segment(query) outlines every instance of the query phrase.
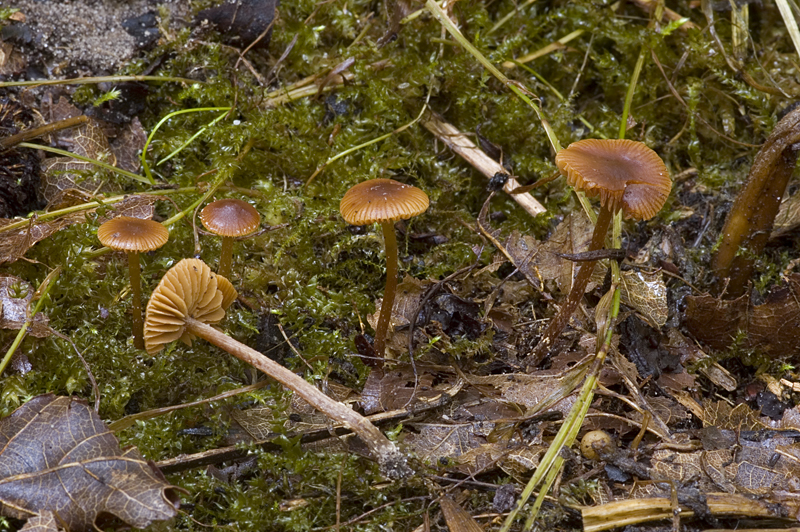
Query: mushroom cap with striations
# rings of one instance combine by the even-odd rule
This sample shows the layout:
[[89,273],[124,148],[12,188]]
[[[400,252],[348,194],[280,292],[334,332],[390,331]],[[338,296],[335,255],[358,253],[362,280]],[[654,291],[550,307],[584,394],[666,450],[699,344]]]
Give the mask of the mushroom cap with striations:
[[368,180],[354,186],[346,192],[340,203],[340,210],[343,217],[348,224],[355,225],[366,225],[379,222],[392,222],[402,219],[407,219],[425,212],[429,205],[429,197],[421,190],[411,185],[407,185],[391,179],[380,178]]
[[668,198],[672,185],[671,179],[663,161],[655,152],[643,143],[624,139],[601,140],[597,139],[587,139],[572,143],[569,147],[558,152],[556,156],[556,165],[561,173],[574,188],[584,191],[590,197],[600,196],[601,204],[613,212],[622,209],[625,217],[643,220],[650,219],[658,213]]
[[123,216],[119,216],[103,223],[98,229],[97,236],[103,245],[117,251],[136,252],[152,251],[161,247],[168,241],[169,231],[161,224],[152,220]]
[[167,344],[178,339],[190,346],[195,336],[186,330],[184,319],[188,316],[205,323],[216,324],[224,318],[226,310],[237,297],[237,292],[227,279],[214,273],[201,259],[183,259],[167,271],[154,291],[147,306],[144,328],[145,349],[150,354],[155,354]]
[[260,216],[257,210],[250,204],[240,199],[222,199],[210,203],[203,208],[199,215],[201,222],[211,232],[224,237],[237,237],[249,235],[258,229],[260,222]]

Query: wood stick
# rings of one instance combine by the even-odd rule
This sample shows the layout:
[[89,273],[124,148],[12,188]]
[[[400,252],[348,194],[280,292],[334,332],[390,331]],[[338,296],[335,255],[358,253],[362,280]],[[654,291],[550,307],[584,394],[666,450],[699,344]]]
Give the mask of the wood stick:
[[[441,116],[434,112],[430,112],[422,119],[421,124],[449,147],[454,152],[462,157],[471,165],[489,179],[493,178],[498,173],[508,174],[507,170],[500,164],[489,157],[466,136],[455,127],[445,121]],[[547,210],[529,193],[511,195],[513,199],[527,212],[534,217]],[[509,193],[522,185],[515,178],[509,177],[503,188],[505,192]]]

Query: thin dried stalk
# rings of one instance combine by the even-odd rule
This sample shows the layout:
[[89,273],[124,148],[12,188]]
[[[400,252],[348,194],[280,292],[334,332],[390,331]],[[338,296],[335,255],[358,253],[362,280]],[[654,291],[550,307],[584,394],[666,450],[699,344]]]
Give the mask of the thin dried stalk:
[[347,406],[329,397],[299,376],[255,350],[233,339],[209,325],[190,317],[185,317],[186,329],[263,372],[293,391],[315,408],[335,420],[340,422],[359,436],[369,447],[386,475],[391,478],[403,478],[411,473],[405,458],[388,438],[368,420]]
[[[493,160],[474,144],[471,140],[455,127],[444,120],[441,116],[434,112],[430,112],[422,119],[421,124],[449,147],[454,152],[462,157],[471,165],[489,179],[498,173],[507,173],[506,169],[499,163]],[[537,216],[547,210],[529,193],[522,194],[512,194],[511,197],[527,212],[532,216]],[[503,188],[505,192],[509,193],[522,185],[513,177],[509,177]]]
[[[603,505],[583,508],[582,512],[583,516],[584,532],[597,532],[645,522],[660,520],[667,520],[673,518],[673,504],[669,498],[646,498],[617,501]],[[780,508],[771,508],[767,503],[751,499],[740,494],[716,493],[705,494],[710,513],[715,516],[744,517],[765,517],[780,518]],[[680,514],[682,518],[691,517],[693,513],[690,509],[681,507]]]

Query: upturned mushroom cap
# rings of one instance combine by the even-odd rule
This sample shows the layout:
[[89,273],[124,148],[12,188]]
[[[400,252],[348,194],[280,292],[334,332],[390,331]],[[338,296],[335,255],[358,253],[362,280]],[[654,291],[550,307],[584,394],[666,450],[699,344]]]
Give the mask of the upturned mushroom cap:
[[249,235],[258,229],[260,222],[260,216],[256,209],[247,202],[237,199],[222,199],[210,203],[203,208],[199,215],[202,224],[211,232],[224,237],[237,237]]
[[429,197],[421,190],[413,186],[404,184],[391,179],[380,178],[368,180],[354,186],[346,192],[340,203],[340,210],[343,217],[348,224],[355,225],[366,225],[379,222],[392,222],[403,219],[407,219],[425,212],[429,205]]
[[152,220],[124,216],[120,216],[104,222],[98,229],[97,236],[103,245],[117,251],[136,252],[142,252],[151,251],[159,248],[167,242],[169,235],[168,230],[161,224]]
[[161,350],[164,345],[178,339],[190,346],[196,336],[186,330],[184,319],[188,316],[206,323],[215,324],[224,318],[226,310],[237,297],[237,292],[228,280],[216,274],[200,259],[183,259],[166,273],[154,291],[147,306],[144,330],[145,349],[150,354],[154,354]]
[[651,149],[643,143],[629,140],[608,140],[588,139],[576,142],[556,154],[556,165],[571,186],[583,191],[590,197],[600,196],[601,204],[613,212],[622,209],[626,218],[645,220],[653,218],[663,206],[671,190],[672,182],[663,160]]

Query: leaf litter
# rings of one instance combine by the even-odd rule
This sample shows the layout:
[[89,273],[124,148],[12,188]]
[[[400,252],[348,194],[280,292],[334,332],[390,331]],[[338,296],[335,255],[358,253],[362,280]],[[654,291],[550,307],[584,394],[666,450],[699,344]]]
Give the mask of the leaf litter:
[[32,525],[54,531],[53,518],[64,528],[75,532],[94,530],[99,514],[110,514],[135,527],[142,528],[156,521],[168,519],[177,514],[177,500],[174,487],[168,483],[158,469],[142,457],[135,448],[121,449],[116,439],[99,417],[84,401],[45,394],[32,399],[0,421],[0,478],[0,511],[4,516],[19,519],[41,518]]
[[[310,218],[299,215],[285,242],[277,243],[266,236],[252,247],[242,244],[243,254],[250,260],[241,267],[239,280],[252,291],[244,296],[255,302],[253,310],[274,309],[277,322],[293,329],[291,349],[282,348],[288,363],[314,372],[329,395],[372,413],[403,424],[398,433],[404,444],[422,458],[424,474],[431,474],[426,483],[466,481],[481,485],[474,477],[484,475],[491,482],[506,479],[497,471],[502,471],[520,483],[536,465],[558,427],[561,416],[569,410],[591,354],[598,349],[594,331],[604,325],[595,321],[594,305],[608,284],[609,259],[599,266],[586,293],[585,306],[574,315],[572,332],[564,337],[561,350],[545,361],[546,367],[525,369],[525,356],[536,341],[542,319],[551,314],[569,287],[592,227],[580,208],[566,207],[558,184],[551,189],[548,203],[553,203],[549,221],[534,220],[532,229],[514,213],[476,211],[483,197],[477,192],[464,199],[465,185],[457,184],[452,176],[463,173],[463,168],[446,161],[437,152],[435,165],[409,158],[400,146],[387,145],[384,153],[370,153],[364,160],[381,168],[378,173],[425,181],[438,193],[439,216],[454,212],[467,230],[452,229],[452,220],[436,223],[433,216],[401,231],[408,248],[402,264],[409,275],[404,278],[393,312],[389,350],[394,360],[370,371],[338,341],[359,335],[367,344],[362,315],[370,325],[374,322],[373,310],[380,307],[380,298],[375,302],[376,290],[363,280],[356,266],[371,266],[375,251],[355,249],[350,240],[355,234],[330,221],[337,217],[317,196],[335,196],[339,185],[354,175],[372,176],[374,168],[353,170],[354,159],[345,163],[346,173],[332,164],[314,183],[325,187],[324,194],[306,193],[294,188],[300,177],[318,165],[319,157],[299,162],[283,155],[287,138],[303,138],[318,156],[327,147],[313,144],[305,132],[312,129],[314,137],[324,137],[328,147],[347,142],[348,123],[355,116],[342,111],[330,119],[333,130],[320,134],[329,124],[315,116],[306,124],[295,123],[296,118],[320,102],[308,101],[293,107],[294,116],[277,114],[283,112],[277,105],[258,112],[285,133],[282,137],[254,140],[241,132],[255,122],[246,102],[238,109],[237,130],[220,122],[220,132],[210,131],[207,144],[198,151],[189,149],[163,172],[181,186],[194,185],[205,172],[220,172],[232,187],[225,189],[246,195],[276,219],[282,218],[281,206],[272,207],[260,197],[265,189],[280,190],[307,204]],[[564,452],[568,472],[559,482],[561,493],[584,505],[608,502],[610,494],[627,500],[625,475],[652,479],[654,488],[643,489],[667,510],[666,518],[675,515],[679,505],[710,523],[718,514],[720,499],[712,494],[719,489],[751,515],[797,515],[791,500],[799,489],[789,480],[796,476],[794,440],[789,420],[798,415],[793,407],[781,412],[787,426],[775,428],[775,417],[757,417],[755,410],[769,411],[765,401],[743,399],[752,385],[743,380],[735,349],[748,350],[747,356],[762,353],[796,354],[795,346],[790,345],[796,321],[796,278],[786,275],[787,285],[762,299],[760,287],[748,297],[729,301],[710,296],[689,295],[694,289],[690,282],[706,288],[703,259],[695,256],[708,250],[706,239],[715,237],[719,217],[703,201],[724,179],[735,180],[736,168],[731,169],[730,161],[711,161],[702,152],[707,148],[728,155],[729,148],[720,149],[719,140],[706,130],[716,124],[716,117],[707,121],[698,88],[685,79],[682,73],[714,72],[702,81],[721,84],[715,90],[726,95],[723,85],[736,86],[738,92],[717,107],[734,114],[722,118],[725,134],[747,143],[755,142],[769,129],[774,103],[767,107],[754,87],[752,75],[744,69],[731,78],[722,64],[694,64],[699,56],[706,59],[719,55],[688,48],[684,59],[669,57],[668,49],[658,51],[663,61],[677,64],[672,83],[679,83],[682,96],[679,101],[692,108],[690,116],[670,117],[679,126],[673,131],[668,121],[649,119],[629,129],[628,134],[661,146],[676,171],[690,164],[697,166],[676,192],[674,214],[663,214],[673,222],[667,229],[640,226],[626,236],[634,252],[639,245],[643,249],[634,261],[627,257],[627,251],[612,250],[622,266],[620,290],[624,307],[611,344],[610,363],[600,375],[601,388],[592,404],[584,428],[604,428],[618,435],[617,450],[603,467]],[[139,193],[114,206],[79,208],[102,194],[123,192],[112,178],[73,161],[55,160],[46,162],[45,189],[50,209],[78,207],[79,211],[38,222],[35,217],[13,230],[0,233],[0,248],[4,262],[10,263],[30,253],[32,260],[44,261],[47,257],[30,250],[34,244],[52,237],[55,241],[64,228],[83,233],[85,222],[95,223],[122,211],[150,219],[156,212],[155,196]],[[341,445],[341,439],[323,437],[342,430],[298,401],[285,401],[253,393],[252,400],[267,403],[253,408],[251,400],[229,410],[206,406],[203,414],[230,419],[243,430],[239,444],[269,441],[291,454],[294,445],[280,439],[285,436],[299,437],[306,449],[312,449],[310,439],[315,439],[313,450],[352,452],[358,445]],[[116,133],[117,140],[127,135],[133,139],[126,150],[118,151],[108,136],[108,126],[93,120],[83,128],[60,136],[60,141],[99,160],[116,161],[120,167],[135,170],[138,160],[134,154],[145,138],[141,125]],[[458,124],[465,131],[478,131],[483,148],[514,160],[512,168],[523,174],[552,174],[551,154],[536,144],[521,149],[514,133],[484,132],[493,125]],[[585,50],[590,72],[584,77],[594,84],[617,71],[625,78],[623,61],[600,42],[608,38],[627,52],[636,51],[642,41],[638,33],[619,38],[604,25],[609,20],[626,21],[639,11],[628,11],[625,18],[608,17],[607,11],[594,20],[591,31],[601,36]],[[180,368],[162,393],[150,390],[150,380],[158,378],[135,359],[132,372],[144,375],[148,385],[132,393],[171,405],[185,394],[205,394],[212,381],[228,382],[230,371],[221,378],[203,352],[195,352],[203,371],[209,372],[201,386],[190,371],[179,378]],[[605,104],[580,111],[587,116],[577,115],[566,105],[556,110],[548,99],[541,99],[561,135],[584,136],[589,130],[608,137],[618,116]],[[324,81],[319,89],[350,97],[361,121],[370,114],[360,109],[371,100],[361,92],[358,82],[339,88],[337,80],[346,68],[350,81],[364,69],[361,57],[338,58],[313,76]],[[471,529],[474,521],[464,509],[476,510],[487,503],[480,493],[485,485],[441,502],[442,514],[449,527]],[[496,100],[497,116],[492,109],[469,109],[465,102],[483,100],[472,95],[462,95],[449,104],[454,105],[450,118],[462,123],[466,116],[492,115],[501,130],[513,131],[521,119],[511,115],[499,120],[504,102]],[[284,73],[293,71],[292,48],[304,49],[311,42],[330,42],[302,32],[338,32],[342,23],[312,25],[306,22],[291,42],[282,35],[277,36],[285,51],[275,68],[288,57]],[[569,80],[545,64],[547,56],[535,67],[548,70],[548,79],[567,90],[589,91],[573,75],[584,67],[574,61],[575,49],[556,46],[555,63],[571,65]],[[266,462],[275,463],[278,459],[260,454],[256,465],[251,457],[229,466],[219,467],[219,471],[234,471],[240,464],[242,472],[220,474],[232,492],[243,482],[250,481],[253,467],[266,477],[273,475]],[[437,98],[459,90],[444,76],[429,77],[427,72],[410,84],[410,97],[384,104],[382,109],[400,109],[420,95],[413,92],[423,86]],[[472,12],[483,7],[461,5],[452,15],[463,19],[465,31],[478,31],[487,36],[480,24],[496,18],[507,6],[501,4],[491,8],[499,12]],[[210,99],[199,81],[195,87],[183,87],[184,93],[164,91],[162,103],[218,101],[233,98],[223,90]],[[314,496],[293,493],[292,486],[302,475],[288,471],[273,489],[293,501],[300,501],[292,515],[301,515]],[[239,169],[229,169],[225,151],[237,144],[254,148],[258,162],[250,168],[245,161]],[[176,429],[186,423],[199,430],[193,435],[214,433],[204,415],[188,415],[173,422]],[[420,31],[415,25],[404,28],[398,21],[386,43],[399,36],[402,46],[410,49],[425,42],[425,37],[404,40],[403,32]],[[245,334],[256,330],[247,311],[236,309],[228,326]],[[46,113],[50,118],[82,112],[61,97]],[[560,20],[577,20],[586,13],[560,11],[590,9],[578,4],[553,8]],[[237,66],[243,62],[263,86],[263,82],[249,61],[263,60],[243,53],[232,56]],[[365,71],[380,75],[393,71],[395,65],[371,61]],[[695,8],[681,5],[699,23],[704,15],[716,33],[717,29],[706,4],[701,17]],[[789,210],[778,228],[782,239],[791,238],[792,214]],[[311,248],[312,263],[319,267],[313,275],[296,266]],[[1,299],[19,316],[22,311],[22,298],[8,296]],[[30,527],[43,526],[54,517],[43,510],[28,523]],[[118,413],[131,390],[115,397],[108,389],[113,406],[107,407]],[[442,281],[444,277],[473,260],[476,265],[473,271]],[[420,139],[407,130],[415,151],[421,154],[430,138]],[[727,403],[710,401],[706,398],[715,393],[740,404],[725,411]],[[299,20],[321,16],[333,7],[322,4]],[[645,101],[635,111],[638,117],[652,115],[653,104]],[[602,529],[590,522],[593,509],[583,508],[585,530]],[[155,257],[154,271],[175,258],[172,253]],[[671,31],[690,27],[678,18],[675,27],[670,26],[658,39],[666,39]],[[765,51],[776,62],[786,61],[777,46]],[[186,49],[207,50],[208,43],[192,40]],[[69,330],[89,338],[84,325],[72,323]],[[712,492],[705,500],[694,492],[696,484]],[[401,363],[411,346],[415,352],[414,364]],[[211,497],[222,495],[196,483],[194,487]],[[779,404],[784,404],[789,392],[774,394],[774,386],[770,389]],[[179,438],[186,434],[176,430],[174,450],[180,445],[191,446]],[[297,14],[288,9],[279,25],[293,20]],[[165,139],[162,148],[154,144],[154,151],[168,152],[171,139]],[[496,248],[482,255],[483,237]],[[741,493],[760,496],[763,500],[733,498]],[[237,81],[246,87],[249,81],[243,68]],[[170,124],[176,140],[187,133]],[[647,94],[653,96],[666,88],[655,84]],[[496,95],[490,83],[482,83],[481,90]],[[301,155],[305,148],[292,142],[291,150]],[[690,335],[677,328],[685,317]],[[769,484],[782,488],[785,493],[769,493]],[[454,207],[455,198],[466,200],[467,207]],[[10,280],[11,286],[20,287],[24,276]],[[559,33],[548,32],[545,41],[556,41]],[[186,239],[185,228],[175,228],[176,236]],[[409,16],[410,9],[399,5],[395,11]],[[493,146],[484,141],[510,135]],[[447,480],[437,480],[430,472],[445,473]],[[630,438],[646,432],[653,434],[639,441]],[[470,67],[459,63],[459,78]],[[607,93],[603,97],[621,101],[620,95]],[[211,54],[202,58],[210,64],[218,59]],[[331,470],[330,463],[317,469],[324,474]],[[280,166],[280,176],[269,174],[275,166]],[[672,482],[673,490],[664,490],[664,481]],[[436,168],[448,168],[452,175],[437,172]],[[786,80],[787,90],[794,90],[793,80]],[[209,439],[207,444],[194,444],[197,448],[218,443]],[[214,165],[198,164],[206,156]],[[10,380],[4,393],[14,394]],[[574,102],[580,107],[583,95],[579,93]],[[125,350],[119,360],[132,359]],[[346,19],[348,14],[339,12],[337,20]],[[214,47],[214,54],[231,50]],[[510,17],[501,23],[517,25]],[[189,70],[204,77],[203,69]],[[392,92],[400,90],[392,78]],[[246,99],[246,90],[234,95]],[[99,348],[116,352],[109,344]],[[171,420],[159,422],[173,428]],[[705,91],[706,98],[712,98],[713,91]],[[182,363],[174,356],[168,363]],[[547,16],[542,28],[553,21]],[[24,271],[25,264],[16,264],[17,269]],[[711,350],[727,350],[723,356]],[[767,16],[770,8],[765,8],[760,15]],[[13,328],[19,320],[7,321]],[[258,129],[270,130],[259,122]],[[623,9],[637,10],[633,4]],[[512,12],[525,7],[512,6]],[[477,217],[477,232],[472,229]],[[258,491],[253,482],[251,493]],[[245,178],[244,173],[259,176]],[[698,429],[698,420],[706,426]],[[526,130],[525,139],[533,137]],[[337,491],[337,526],[339,502]],[[652,45],[662,47],[660,40]]]

